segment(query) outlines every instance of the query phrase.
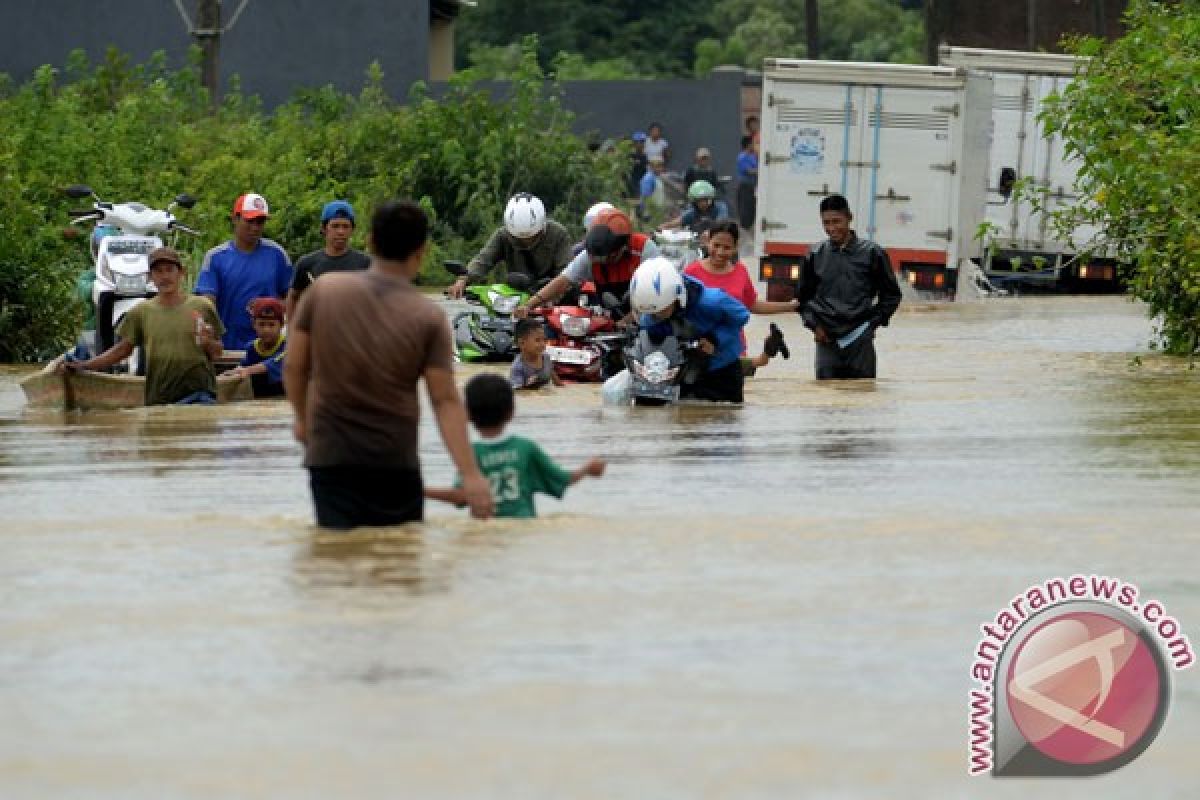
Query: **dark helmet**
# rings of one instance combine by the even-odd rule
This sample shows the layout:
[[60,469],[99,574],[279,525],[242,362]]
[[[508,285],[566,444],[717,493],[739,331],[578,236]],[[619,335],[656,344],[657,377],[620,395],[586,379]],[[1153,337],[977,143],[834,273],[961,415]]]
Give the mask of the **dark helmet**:
[[627,214],[616,208],[604,210],[597,214],[591,227],[587,232],[584,242],[586,251],[592,258],[606,258],[618,252],[629,243],[632,232],[632,224]]

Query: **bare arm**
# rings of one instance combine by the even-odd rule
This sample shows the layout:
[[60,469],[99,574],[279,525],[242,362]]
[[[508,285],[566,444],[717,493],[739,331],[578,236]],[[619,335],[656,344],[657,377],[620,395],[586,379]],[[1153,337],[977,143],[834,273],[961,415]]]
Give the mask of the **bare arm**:
[[536,306],[540,300],[542,304],[551,304],[561,297],[572,284],[571,280],[565,276],[560,274],[554,278],[544,287],[536,292],[527,303],[518,308],[513,314],[519,318],[523,318],[528,315],[530,308]]
[[465,409],[454,381],[452,368],[427,367],[424,373],[426,389],[437,420],[441,437],[462,479],[462,488],[473,517],[487,518],[493,515],[494,505],[488,480],[480,472],[467,436]]
[[285,320],[290,321],[294,318],[294,313],[300,294],[295,288],[290,288],[287,294],[285,302]]
[[757,300],[750,310],[756,314],[775,314],[789,312],[795,312],[799,306],[799,299],[795,299],[788,301],[771,301]]
[[599,477],[603,475],[606,467],[606,462],[600,458],[592,458],[585,464],[571,473],[569,483],[571,486],[586,476]]
[[121,339],[105,352],[90,359],[74,362],[67,362],[63,365],[68,369],[75,370],[101,370],[112,366],[129,357],[134,349],[133,343],[127,340]]
[[289,333],[288,342],[288,355],[284,362],[284,387],[286,396],[293,409],[295,416],[293,431],[296,439],[302,443],[307,443],[307,393],[311,375],[310,346],[310,334],[298,329]]
[[425,487],[423,491],[425,498],[444,502],[458,506],[463,506],[467,505],[467,500],[466,491],[462,488],[453,488]]

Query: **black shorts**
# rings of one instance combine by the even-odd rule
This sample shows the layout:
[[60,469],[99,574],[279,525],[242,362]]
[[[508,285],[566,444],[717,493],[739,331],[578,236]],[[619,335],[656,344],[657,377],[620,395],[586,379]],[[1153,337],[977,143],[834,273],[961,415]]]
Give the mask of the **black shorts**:
[[340,466],[309,467],[310,483],[318,527],[343,530],[363,526],[388,526],[423,520],[423,484],[420,472],[416,469],[344,465]]
[[739,403],[743,402],[744,375],[741,360],[736,360],[719,369],[706,371],[694,383],[681,385],[681,398],[692,398],[720,402],[728,402]]

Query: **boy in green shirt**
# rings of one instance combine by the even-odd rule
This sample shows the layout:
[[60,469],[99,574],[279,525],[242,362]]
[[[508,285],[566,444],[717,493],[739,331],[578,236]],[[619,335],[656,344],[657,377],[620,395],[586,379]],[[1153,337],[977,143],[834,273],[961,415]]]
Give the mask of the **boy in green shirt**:
[[[587,475],[598,477],[603,475],[606,465],[604,459],[594,458],[573,472],[567,472],[546,455],[536,443],[523,437],[503,434],[514,413],[514,393],[508,381],[498,374],[485,373],[474,376],[466,385],[465,396],[468,416],[483,440],[474,443],[473,448],[478,465],[491,484],[496,517],[532,518],[536,516],[533,495],[539,491],[561,499],[567,487]],[[466,503],[464,490],[456,488],[425,488],[424,493],[426,498],[462,505]]]
[[185,294],[182,286],[185,273],[180,256],[170,247],[159,247],[149,255],[150,277],[158,291],[155,297],[132,308],[123,318],[116,332],[119,340],[113,347],[96,357],[81,361],[66,361],[63,366],[66,370],[100,370],[113,366],[131,355],[135,347],[144,347],[146,362],[145,405],[186,403],[210,404],[216,402],[216,382],[213,361],[223,353],[221,338],[225,329],[212,303],[206,298]]

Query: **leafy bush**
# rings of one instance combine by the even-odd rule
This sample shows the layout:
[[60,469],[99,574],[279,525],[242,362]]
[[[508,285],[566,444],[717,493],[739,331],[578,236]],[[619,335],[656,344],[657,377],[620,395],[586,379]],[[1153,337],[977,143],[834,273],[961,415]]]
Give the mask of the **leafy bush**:
[[1101,246],[1113,246],[1130,266],[1133,295],[1145,301],[1159,322],[1160,343],[1168,353],[1195,354],[1200,333],[1200,125],[1200,5],[1194,2],[1172,4],[1134,0],[1126,14],[1127,35],[1111,43],[1091,38],[1074,39],[1071,49],[1087,59],[1079,76],[1059,97],[1052,99],[1042,117],[1047,131],[1063,135],[1068,151],[1081,157],[1076,194],[1087,201],[1056,214],[1060,230],[1069,230],[1082,223],[1093,223],[1106,232]]
[[[68,209],[77,205],[60,192],[68,183],[89,183],[104,199],[162,205],[183,190],[198,198],[196,209],[178,212],[182,221],[205,232],[194,240],[183,237],[177,243],[194,272],[206,250],[229,238],[231,202],[244,191],[262,192],[273,210],[266,235],[280,242],[293,257],[322,246],[317,219],[322,204],[335,197],[352,201],[364,223],[377,203],[396,197],[414,197],[434,218],[435,244],[421,277],[431,283],[447,283],[441,257],[471,255],[498,223],[508,195],[527,190],[540,195],[551,213],[577,232],[583,211],[599,198],[620,198],[627,155],[623,151],[593,152],[569,130],[572,118],[536,63],[532,38],[526,41],[507,97],[492,97],[461,79],[438,101],[418,85],[404,107],[384,93],[379,68],[372,66],[358,95],[341,94],[329,87],[303,90],[272,114],[263,111],[256,100],[231,90],[214,111],[198,79],[198,51],[184,70],[168,70],[162,53],[135,67],[119,52],[110,51],[102,63],[92,66],[81,52],[73,53],[61,75],[46,65],[23,87],[0,81],[0,206],[0,361],[39,360],[69,344],[81,324],[82,310],[73,294],[75,278],[90,265],[85,230],[64,237]],[[364,246],[367,225],[360,224],[354,245]]]

